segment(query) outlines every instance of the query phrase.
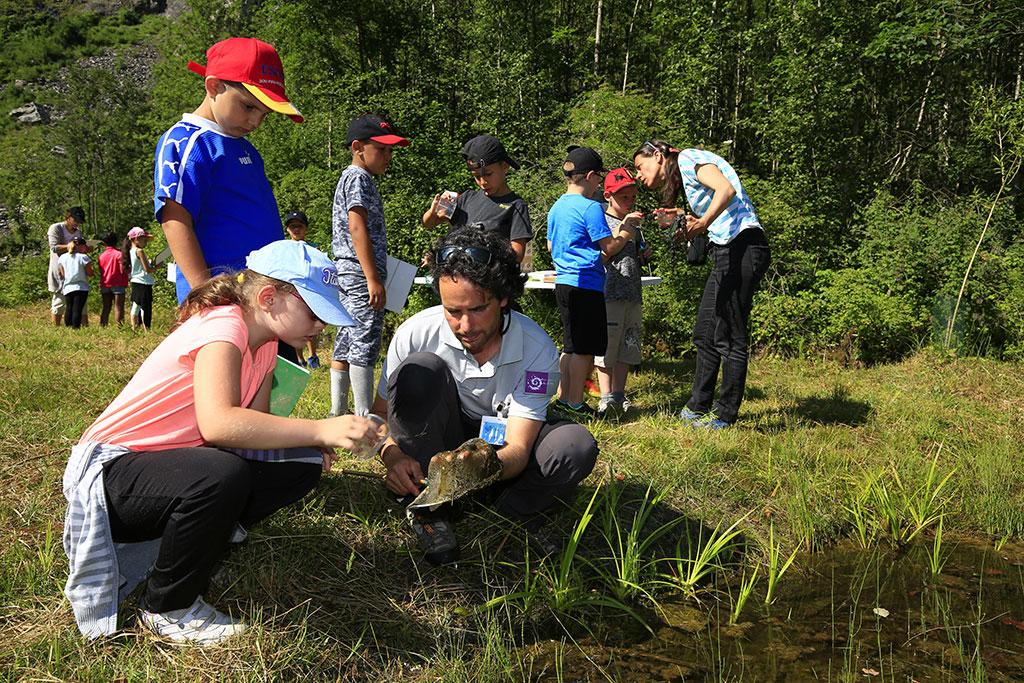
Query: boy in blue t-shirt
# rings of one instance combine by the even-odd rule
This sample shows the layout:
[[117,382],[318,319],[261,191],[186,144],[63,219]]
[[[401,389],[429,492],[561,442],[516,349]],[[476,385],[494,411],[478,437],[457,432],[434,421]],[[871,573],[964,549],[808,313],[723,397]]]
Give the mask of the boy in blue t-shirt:
[[366,114],[351,121],[347,133],[347,144],[352,154],[352,162],[341,174],[335,192],[332,215],[332,247],[336,261],[342,304],[355,323],[351,326],[338,328],[331,364],[331,415],[346,415],[348,392],[351,384],[355,415],[366,416],[375,398],[373,372],[381,347],[387,276],[387,243],[382,201],[374,177],[383,174],[390,164],[393,146],[407,146],[410,140],[397,134],[393,125],[375,114]]
[[281,112],[300,124],[304,118],[285,96],[283,65],[273,46],[253,38],[228,38],[209,47],[206,67],[189,61],[188,68],[205,78],[205,97],[199,107],[165,132],[157,143],[154,170],[154,208],[156,219],[162,226],[178,268],[176,287],[179,304],[191,289],[220,272],[243,269],[248,253],[280,238],[282,227],[277,205],[258,152],[245,136],[257,129],[270,111]]
[[548,214],[547,240],[556,270],[555,294],[563,327],[563,348],[560,363],[561,377],[556,408],[565,416],[576,419],[585,419],[595,416],[596,412],[584,402],[584,385],[593,368],[594,357],[605,353],[607,345],[607,326],[604,293],[605,269],[603,263],[634,235],[628,226],[620,229],[619,234],[613,237],[600,204],[591,199],[603,181],[603,161],[595,150],[585,147],[571,146],[562,169],[567,179],[567,192],[554,203]]

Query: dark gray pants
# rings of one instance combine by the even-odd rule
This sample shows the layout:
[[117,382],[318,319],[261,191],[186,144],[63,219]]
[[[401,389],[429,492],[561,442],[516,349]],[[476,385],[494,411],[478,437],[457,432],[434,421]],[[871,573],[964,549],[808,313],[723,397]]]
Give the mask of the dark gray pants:
[[[452,449],[479,434],[480,421],[466,416],[462,410],[454,377],[443,360],[432,352],[412,353],[396,368],[390,372],[388,383],[389,427],[393,438],[404,453],[417,460],[426,473],[431,458],[439,452]],[[548,421],[542,428],[534,444],[525,470],[515,479],[502,481],[495,485],[500,490],[494,506],[499,513],[515,521],[528,524],[558,501],[568,501],[577,486],[592,470],[598,454],[598,447],[592,435],[580,425],[565,421]]]
[[[713,267],[709,275],[699,308],[694,333],[697,357],[691,398],[687,404],[688,409],[701,414],[713,410],[718,418],[729,423],[736,421],[744,391],[748,365],[748,323],[754,295],[770,264],[770,250],[763,230],[751,228],[743,231],[728,245],[712,245]],[[720,366],[722,375],[718,401],[713,404],[717,378]]]

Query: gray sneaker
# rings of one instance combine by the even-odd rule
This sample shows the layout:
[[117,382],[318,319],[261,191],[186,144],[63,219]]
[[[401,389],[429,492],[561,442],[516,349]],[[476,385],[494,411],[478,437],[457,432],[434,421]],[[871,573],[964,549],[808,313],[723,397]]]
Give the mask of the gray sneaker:
[[597,416],[602,419],[617,419],[625,415],[627,408],[624,402],[619,402],[612,399],[602,399],[599,403],[597,409]]
[[444,517],[432,517],[409,512],[409,520],[418,540],[421,549],[427,561],[435,565],[451,564],[457,561],[459,553],[459,544],[451,521]]

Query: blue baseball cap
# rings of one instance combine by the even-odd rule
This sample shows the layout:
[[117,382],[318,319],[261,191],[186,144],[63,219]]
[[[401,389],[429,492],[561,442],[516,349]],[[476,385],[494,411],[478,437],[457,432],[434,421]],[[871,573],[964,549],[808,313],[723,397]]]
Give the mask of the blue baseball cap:
[[276,241],[250,253],[246,260],[246,267],[254,272],[292,284],[315,315],[326,323],[338,326],[353,326],[354,321],[340,302],[338,273],[333,262],[322,252],[304,242],[287,239]]

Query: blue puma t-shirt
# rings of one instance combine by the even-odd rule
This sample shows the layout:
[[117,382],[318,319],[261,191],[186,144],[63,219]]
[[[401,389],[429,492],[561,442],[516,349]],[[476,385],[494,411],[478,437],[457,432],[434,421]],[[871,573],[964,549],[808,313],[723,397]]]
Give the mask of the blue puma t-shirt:
[[[252,251],[281,238],[283,229],[276,201],[265,173],[262,159],[253,145],[246,139],[229,136],[214,122],[193,114],[184,114],[181,120],[162,135],[156,147],[154,170],[154,208],[156,221],[161,222],[161,212],[168,198],[180,204],[191,214],[195,234],[211,274],[244,269],[246,256]],[[179,269],[176,286],[179,305],[183,301],[190,288]]]

